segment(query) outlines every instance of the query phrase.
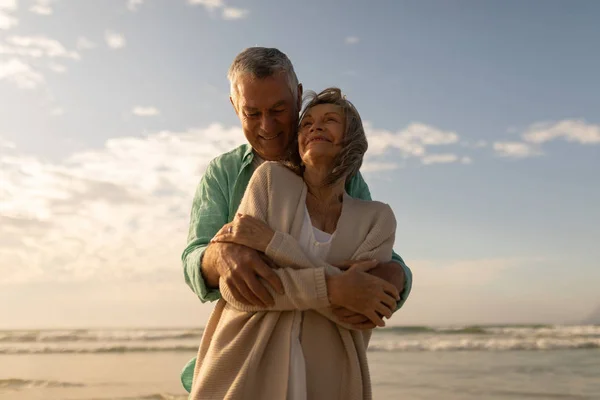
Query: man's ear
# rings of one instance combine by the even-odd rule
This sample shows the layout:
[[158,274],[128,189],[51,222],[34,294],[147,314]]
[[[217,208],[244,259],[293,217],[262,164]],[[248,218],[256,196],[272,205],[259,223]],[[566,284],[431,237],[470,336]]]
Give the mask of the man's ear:
[[230,101],[230,102],[233,107],[236,114],[236,115],[238,114],[237,105],[234,98],[231,96],[229,97]]
[[299,83],[297,93],[298,93],[297,102],[297,108],[300,112],[302,105],[302,99],[303,91],[303,87],[301,83]]

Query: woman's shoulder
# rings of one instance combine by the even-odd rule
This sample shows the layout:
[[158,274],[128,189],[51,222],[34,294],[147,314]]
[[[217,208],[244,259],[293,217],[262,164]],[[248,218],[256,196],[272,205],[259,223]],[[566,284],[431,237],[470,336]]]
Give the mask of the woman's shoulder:
[[351,197],[346,194],[346,198],[349,203],[352,213],[351,215],[360,215],[360,218],[368,218],[374,223],[382,223],[396,225],[396,221],[394,213],[390,205],[386,203],[374,200],[365,200]]

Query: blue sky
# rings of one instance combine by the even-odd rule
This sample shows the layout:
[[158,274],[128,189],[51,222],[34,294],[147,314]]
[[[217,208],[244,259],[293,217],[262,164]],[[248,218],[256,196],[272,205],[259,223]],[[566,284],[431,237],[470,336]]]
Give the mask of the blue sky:
[[375,199],[391,203],[399,223],[395,248],[412,268],[416,281],[410,300],[391,324],[447,324],[522,322],[577,322],[598,306],[600,215],[600,102],[599,3],[591,1],[382,1],[276,2],[211,0],[36,0],[0,0],[0,302],[13,305],[0,309],[0,327],[158,325],[203,325],[212,306],[200,304],[184,284],[179,257],[184,246],[192,195],[208,160],[245,141],[228,99],[227,68],[239,50],[254,45],[278,47],[290,57],[306,90],[338,85],[355,104],[367,126],[370,148],[363,170]]

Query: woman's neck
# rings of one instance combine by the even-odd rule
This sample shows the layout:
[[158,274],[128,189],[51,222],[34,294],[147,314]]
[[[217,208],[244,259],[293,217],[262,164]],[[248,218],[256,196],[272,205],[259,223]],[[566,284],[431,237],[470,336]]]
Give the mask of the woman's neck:
[[331,170],[327,168],[306,168],[303,177],[308,189],[309,194],[320,204],[327,205],[339,204],[341,202],[345,188],[344,185],[344,180],[342,179],[332,185],[326,185],[324,184],[330,175],[331,174]]

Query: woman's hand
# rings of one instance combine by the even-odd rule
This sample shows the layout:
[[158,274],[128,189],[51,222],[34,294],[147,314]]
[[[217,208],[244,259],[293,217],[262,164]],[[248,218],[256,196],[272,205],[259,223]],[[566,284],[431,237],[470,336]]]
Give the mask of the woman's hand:
[[342,274],[327,277],[327,287],[330,301],[333,306],[343,307],[356,313],[361,314],[368,318],[371,322],[377,326],[385,326],[382,316],[390,318],[393,312],[396,308],[396,303],[399,298],[399,293],[396,287],[390,283],[380,278],[371,275],[367,272],[377,266],[377,260],[360,262],[355,264]]
[[262,221],[254,217],[247,215],[237,214],[233,221],[223,226],[219,232],[212,238],[211,243],[235,243],[249,247],[264,253],[268,245],[272,239],[275,233],[271,227]]

